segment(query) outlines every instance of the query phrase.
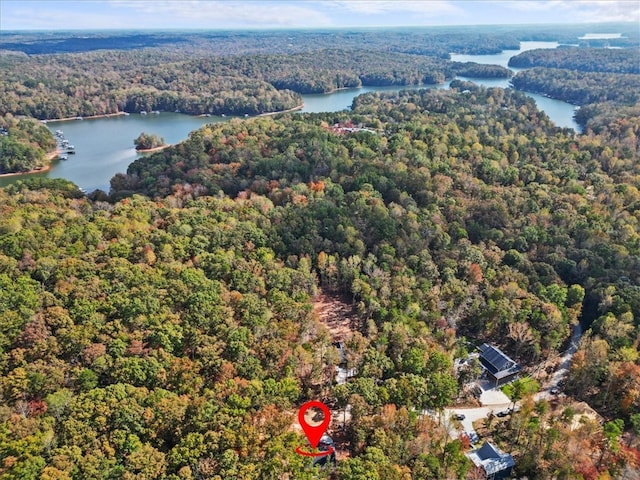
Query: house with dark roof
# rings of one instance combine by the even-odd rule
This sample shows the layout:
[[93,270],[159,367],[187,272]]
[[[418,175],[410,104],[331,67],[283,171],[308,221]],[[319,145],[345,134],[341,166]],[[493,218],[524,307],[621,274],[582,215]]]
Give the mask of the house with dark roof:
[[511,474],[512,470],[515,465],[515,461],[511,455],[503,452],[495,446],[489,442],[485,442],[481,447],[466,454],[466,455],[478,469],[484,472],[486,480],[496,480],[508,478]]
[[486,370],[487,377],[494,383],[495,387],[508,383],[516,378],[520,374],[522,367],[499,349],[486,343],[479,347],[480,353],[479,359],[481,363]]
[[329,454],[322,456],[315,457],[313,461],[313,465],[316,466],[324,467],[328,465],[331,465],[335,467],[336,463],[335,445],[333,439],[329,435],[325,434],[321,438],[318,445],[318,449],[322,452],[330,452]]

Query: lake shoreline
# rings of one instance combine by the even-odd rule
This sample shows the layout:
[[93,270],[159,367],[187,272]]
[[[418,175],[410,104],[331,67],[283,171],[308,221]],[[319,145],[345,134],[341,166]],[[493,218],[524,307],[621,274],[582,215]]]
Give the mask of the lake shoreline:
[[52,168],[51,164],[44,166],[37,169],[33,169],[28,171],[22,172],[18,172],[4,173],[0,174],[0,178],[25,175],[34,174],[44,173],[48,171]]
[[46,159],[49,163],[46,165],[32,169],[28,171],[20,172],[14,172],[4,173],[0,174],[0,178],[16,176],[44,173],[48,171],[52,168],[52,161],[59,156],[61,152],[59,150],[55,150],[48,153]]
[[301,104],[295,107],[281,111],[263,113],[256,116],[260,117],[271,116],[280,114],[292,112],[300,110],[304,108],[304,103]]
[[104,114],[88,116],[82,117],[84,116],[69,117],[57,119],[49,119],[41,120],[42,123],[49,123],[62,122],[76,120],[89,119],[104,118],[120,116],[126,115],[126,112],[115,112],[117,113]]
[[147,149],[136,149],[136,153],[151,153],[163,150],[167,148],[173,146],[170,144],[166,144],[160,146]]

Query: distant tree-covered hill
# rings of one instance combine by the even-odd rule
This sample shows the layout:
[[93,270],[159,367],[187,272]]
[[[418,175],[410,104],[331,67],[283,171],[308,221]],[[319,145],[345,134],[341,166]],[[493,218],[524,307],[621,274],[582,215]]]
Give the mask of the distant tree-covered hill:
[[620,104],[632,105],[640,102],[640,74],[618,74],[606,72],[586,72],[575,70],[552,68],[536,67],[518,73],[510,80],[515,88],[536,93],[543,93],[558,99],[580,105],[608,101]]
[[182,112],[192,114],[217,114],[252,115],[289,109],[301,105],[300,93],[325,93],[344,87],[435,84],[444,82],[457,74],[508,78],[512,73],[504,67],[451,62],[437,57],[373,51],[324,49],[316,52],[290,55],[250,55],[222,57],[210,55],[198,55],[193,58],[174,58],[171,51],[138,50],[123,52],[97,52],[72,55],[28,57],[6,55],[0,60],[4,67],[0,72],[0,112],[46,119],[96,115],[120,111],[135,112],[157,110]]
[[509,67],[522,68],[541,67],[566,69],[593,72],[632,73],[640,74],[640,48],[614,49],[598,48],[583,48],[569,47],[567,48],[529,50],[511,58],[509,62]]
[[[217,55],[264,54],[288,54],[306,52],[326,48],[358,49],[365,45],[378,50],[405,53],[431,55],[447,58],[450,53],[474,54],[490,54],[499,53],[503,50],[517,50],[521,41],[555,41],[562,44],[598,47],[636,47],[640,39],[640,33],[633,22],[564,25],[560,28],[556,25],[516,25],[411,27],[379,29],[333,29],[230,31],[217,30],[211,31],[160,31],[140,33],[135,31],[83,32],[82,39],[70,31],[32,32],[14,32],[3,30],[0,34],[0,50],[22,52],[32,55],[89,52],[99,50],[129,50],[145,48],[151,50],[171,50],[178,58],[181,52],[192,55],[204,52]],[[580,40],[586,33],[620,33],[621,37],[605,40]]]
[[577,121],[584,126],[589,123],[589,115],[604,109],[610,112],[614,109],[624,110],[640,102],[640,48],[636,47],[615,49],[605,48],[582,48],[569,47],[553,49],[541,49],[524,52],[510,59],[508,66],[527,69],[519,72],[510,81],[516,89],[545,94],[551,97],[583,106],[606,103],[606,107],[588,108],[576,115]]

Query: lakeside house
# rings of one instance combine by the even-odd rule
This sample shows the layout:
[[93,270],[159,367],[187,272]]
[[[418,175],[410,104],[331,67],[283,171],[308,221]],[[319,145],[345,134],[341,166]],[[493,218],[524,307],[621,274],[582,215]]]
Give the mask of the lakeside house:
[[511,474],[512,470],[515,465],[515,461],[511,455],[503,452],[490,442],[485,442],[481,447],[466,454],[466,455],[472,462],[476,468],[483,472],[484,476],[487,480],[498,480],[508,478]]
[[517,379],[523,368],[498,348],[486,343],[479,347],[480,353],[479,359],[486,372],[486,376],[491,380],[496,388]]

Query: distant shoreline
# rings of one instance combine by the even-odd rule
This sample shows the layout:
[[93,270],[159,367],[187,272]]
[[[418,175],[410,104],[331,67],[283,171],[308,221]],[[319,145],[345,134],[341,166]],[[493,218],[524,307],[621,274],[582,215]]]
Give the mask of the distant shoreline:
[[46,123],[50,123],[68,121],[76,120],[81,119],[86,119],[105,118],[126,115],[126,112],[115,112],[117,113],[104,114],[88,116],[81,116],[69,117],[57,119],[49,119],[41,120],[41,122]]
[[[88,116],[78,116],[61,118],[40,120],[40,122],[47,124],[50,123],[71,121],[80,120],[88,120],[93,119],[114,117],[126,115],[130,114],[123,111],[121,112]],[[304,108],[304,104],[301,104],[292,108],[280,111],[270,112],[259,114],[257,115],[258,117],[276,115],[282,113],[286,113],[296,111]],[[208,117],[213,116],[210,114],[185,114],[195,117]],[[341,89],[334,89],[331,93]],[[223,114],[215,116],[222,116]]]
[[263,113],[258,115],[258,117],[271,116],[283,113],[286,113],[295,111],[300,110],[304,108],[304,104],[301,104],[297,106],[286,110],[280,111]]

